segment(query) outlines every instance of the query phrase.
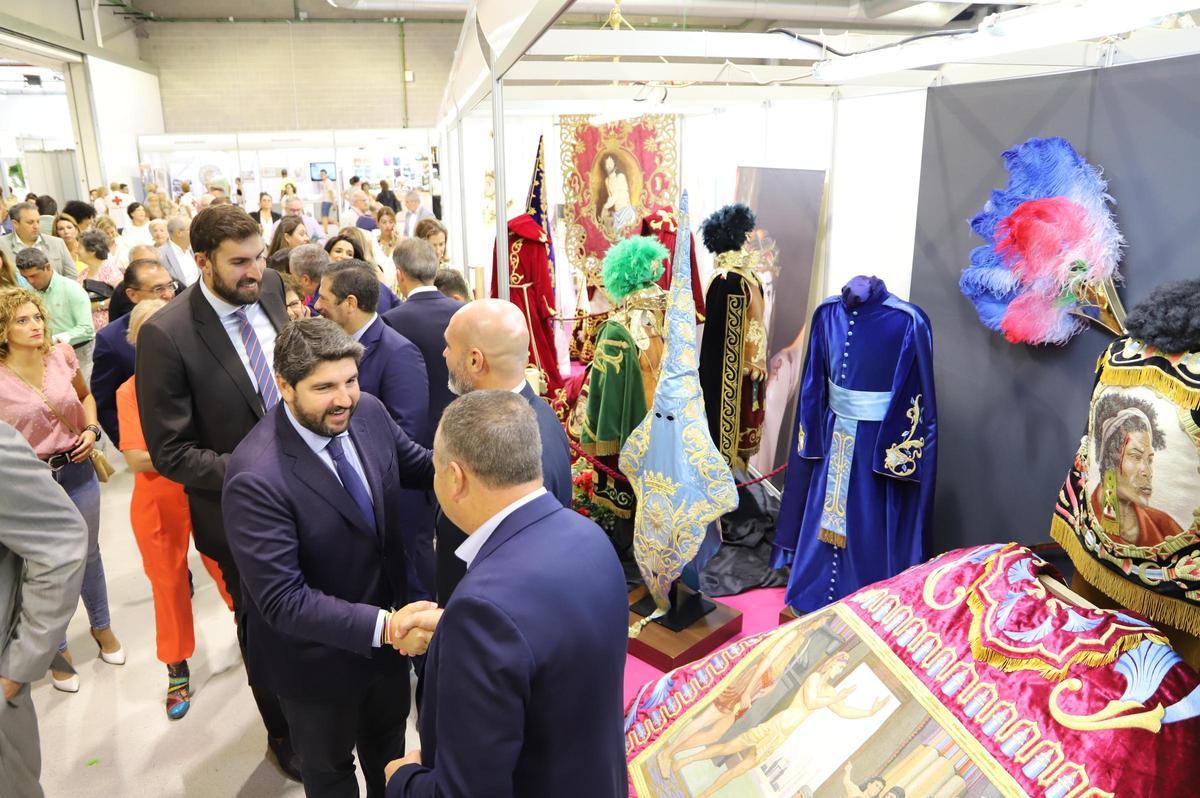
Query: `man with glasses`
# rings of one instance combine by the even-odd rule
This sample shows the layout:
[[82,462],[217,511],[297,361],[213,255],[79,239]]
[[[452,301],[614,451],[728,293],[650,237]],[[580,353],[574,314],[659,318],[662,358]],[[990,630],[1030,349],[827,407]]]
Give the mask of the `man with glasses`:
[[312,217],[305,214],[302,200],[297,196],[292,195],[286,198],[283,204],[284,216],[293,216],[301,218],[307,231],[310,241],[316,243],[323,243],[326,237],[324,230]]
[[[91,380],[91,390],[96,402],[100,424],[108,438],[118,447],[120,441],[116,397],[116,390],[134,374],[135,349],[127,340],[131,314],[126,313],[97,333]],[[131,261],[125,272],[123,294],[133,306],[144,300],[157,299],[171,300],[175,296],[177,285],[156,257],[145,254]]]
[[34,202],[23,202],[12,206],[9,211],[13,225],[13,232],[0,237],[0,251],[10,262],[15,262],[17,253],[27,248],[33,248],[39,250],[51,264],[55,272],[73,280],[78,276],[74,260],[62,239],[49,235],[44,235],[40,229],[40,212]]

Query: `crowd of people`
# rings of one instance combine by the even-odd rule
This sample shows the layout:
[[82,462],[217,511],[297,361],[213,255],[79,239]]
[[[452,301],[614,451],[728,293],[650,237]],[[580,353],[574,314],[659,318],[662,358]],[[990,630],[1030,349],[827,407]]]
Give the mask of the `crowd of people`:
[[[18,203],[9,210],[13,231],[0,238],[0,503],[0,623],[20,645],[0,646],[0,682],[12,711],[0,715],[0,738],[34,730],[33,744],[0,749],[0,773],[22,775],[5,795],[37,795],[40,758],[28,685],[48,673],[55,690],[85,692],[63,633],[81,598],[102,662],[115,667],[150,652],[126,651],[110,615],[101,546],[100,503],[118,451],[134,477],[129,520],[154,602],[156,655],[166,669],[164,708],[170,720],[184,719],[193,701],[188,660],[195,652],[188,553],[192,543],[228,606],[272,759],[311,796],[357,795],[354,751],[371,796],[624,795],[626,788],[620,711],[627,613],[623,573],[604,532],[570,508],[570,457],[566,434],[550,406],[531,389],[524,374],[529,332],[519,308],[502,300],[472,299],[460,272],[443,267],[445,228],[433,218],[401,221],[389,204],[374,212],[378,236],[359,223],[330,234],[289,195],[281,213],[249,212],[220,197],[195,211],[144,221],[149,203],[128,202],[119,226],[111,203]],[[417,711],[422,749],[404,752],[409,711]],[[563,706],[583,720],[569,735],[554,733]],[[417,708],[410,707],[410,670],[422,680]]]

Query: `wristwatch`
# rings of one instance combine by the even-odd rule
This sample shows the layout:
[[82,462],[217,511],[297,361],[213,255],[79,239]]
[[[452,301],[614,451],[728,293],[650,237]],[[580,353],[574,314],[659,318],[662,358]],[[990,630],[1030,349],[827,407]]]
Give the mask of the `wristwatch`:
[[97,425],[92,424],[85,426],[84,431],[92,431],[95,436],[97,441],[99,441],[101,437],[102,433],[100,428]]

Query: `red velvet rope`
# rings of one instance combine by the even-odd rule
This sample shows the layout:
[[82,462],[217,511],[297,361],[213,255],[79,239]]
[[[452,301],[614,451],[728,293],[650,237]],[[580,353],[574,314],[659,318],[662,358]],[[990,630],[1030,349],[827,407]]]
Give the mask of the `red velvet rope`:
[[[570,447],[584,459],[611,479],[618,480],[627,483],[630,482],[624,475],[608,466],[582,449],[580,445],[573,441],[569,441]],[[749,481],[737,484],[738,488],[751,486],[771,478],[785,471],[789,464],[785,463],[776,469]]]

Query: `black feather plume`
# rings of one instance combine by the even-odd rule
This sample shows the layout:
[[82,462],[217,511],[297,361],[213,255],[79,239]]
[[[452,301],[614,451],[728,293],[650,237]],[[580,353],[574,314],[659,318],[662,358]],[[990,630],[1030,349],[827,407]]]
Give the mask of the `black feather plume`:
[[1167,353],[1195,352],[1200,350],[1200,279],[1188,279],[1162,284],[1153,290],[1148,298],[1133,309],[1126,318],[1126,328],[1131,336]]
[[740,249],[744,244],[749,233],[755,229],[756,219],[754,212],[745,204],[732,204],[719,209],[704,221],[702,227],[702,236],[705,247],[715,255]]

